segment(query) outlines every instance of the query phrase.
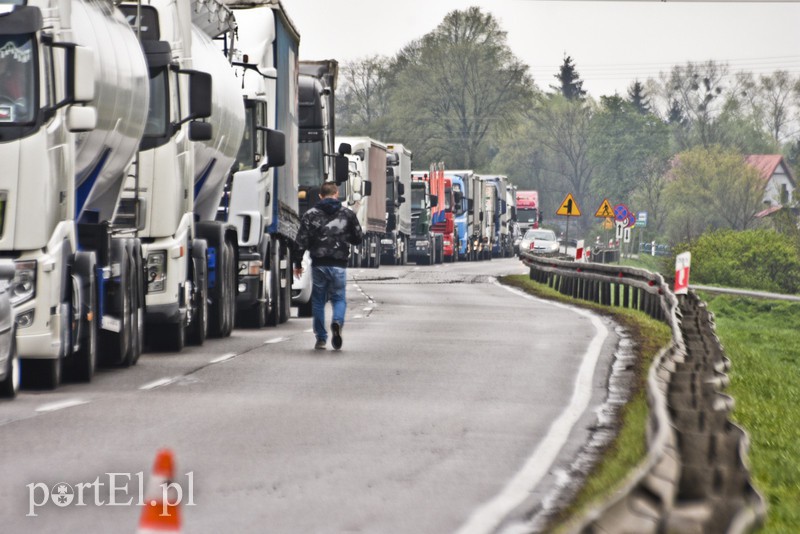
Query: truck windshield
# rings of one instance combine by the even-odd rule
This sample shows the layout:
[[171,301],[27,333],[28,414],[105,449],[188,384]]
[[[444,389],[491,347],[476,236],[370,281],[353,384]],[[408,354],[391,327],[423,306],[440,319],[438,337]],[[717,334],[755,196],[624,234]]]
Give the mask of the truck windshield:
[[255,111],[253,106],[245,106],[245,126],[243,138],[238,152],[234,168],[240,171],[254,169],[255,161],[255,141],[256,137],[255,120]]
[[167,136],[167,127],[169,123],[168,96],[168,91],[167,87],[168,79],[168,72],[166,68],[150,69],[150,96],[147,121],[145,131],[145,137],[162,138]]
[[34,121],[36,104],[35,95],[36,65],[32,38],[27,35],[0,36],[0,123],[30,123]]
[[537,216],[538,210],[535,208],[517,208],[517,221],[521,223],[533,223],[537,222]]
[[320,186],[323,181],[323,175],[324,171],[323,164],[323,146],[321,141],[313,141],[309,142],[301,142],[299,145],[299,184],[302,186]]
[[424,204],[425,192],[424,185],[419,186],[412,186],[411,199],[411,208],[414,210],[421,210],[424,208]]

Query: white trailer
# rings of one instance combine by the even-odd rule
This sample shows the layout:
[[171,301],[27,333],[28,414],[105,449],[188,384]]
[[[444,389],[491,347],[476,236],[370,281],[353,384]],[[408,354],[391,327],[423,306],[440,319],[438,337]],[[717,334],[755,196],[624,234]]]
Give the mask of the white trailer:
[[142,257],[135,234],[121,234],[109,225],[115,213],[121,187],[144,131],[148,104],[147,72],[140,46],[121,13],[109,2],[98,0],[30,0],[22,5],[0,5],[0,59],[5,76],[14,71],[15,86],[0,87],[0,159],[5,166],[0,178],[0,250],[14,258],[17,271],[9,293],[16,313],[16,341],[25,374],[36,374],[46,387],[56,387],[61,380],[63,363],[70,360],[77,379],[91,380],[97,356],[98,327],[102,328],[101,339],[113,363],[134,364],[141,349]]
[[390,264],[403,265],[407,263],[408,253],[408,245],[411,233],[411,205],[406,196],[411,194],[411,176],[412,152],[406,147],[400,144],[388,144],[386,190],[387,231],[381,239],[381,261]]
[[345,156],[349,159],[351,172],[345,191],[340,191],[340,197],[345,198],[344,204],[356,213],[364,235],[363,243],[356,247],[351,257],[351,265],[375,268],[380,267],[380,242],[386,231],[386,182],[387,148],[385,144],[367,137],[336,137],[336,145],[346,144],[350,146],[351,153]]
[[237,313],[243,322],[251,326],[276,325],[290,318],[292,279],[291,253],[299,226],[298,201],[298,58],[299,36],[279,0],[227,1],[238,22],[238,44],[227,50],[236,68],[241,96],[244,100],[247,117],[247,126],[237,159],[230,189],[229,205],[223,208],[223,217],[234,224],[239,232],[238,253],[239,257]]

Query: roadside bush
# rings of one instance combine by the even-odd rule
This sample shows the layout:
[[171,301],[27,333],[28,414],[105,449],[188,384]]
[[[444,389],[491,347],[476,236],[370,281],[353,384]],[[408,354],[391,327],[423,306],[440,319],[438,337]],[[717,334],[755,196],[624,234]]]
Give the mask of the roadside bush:
[[[794,242],[776,231],[763,229],[742,231],[720,230],[703,234],[688,248],[692,253],[690,282],[694,283],[784,293],[800,293],[800,251]],[[678,247],[675,253],[688,249],[684,246]]]

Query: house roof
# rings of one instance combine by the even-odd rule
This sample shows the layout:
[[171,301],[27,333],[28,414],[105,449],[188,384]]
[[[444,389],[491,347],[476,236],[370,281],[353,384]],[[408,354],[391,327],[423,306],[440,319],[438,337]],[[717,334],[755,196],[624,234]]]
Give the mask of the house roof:
[[796,184],[796,181],[789,167],[783,160],[783,156],[779,154],[775,155],[747,155],[745,158],[746,163],[758,170],[762,179],[768,181],[773,175],[779,165],[783,164],[783,168],[792,184]]
[[780,205],[776,205],[778,206],[773,206],[755,214],[756,219],[757,218],[763,218],[773,214],[779,211],[784,207]]

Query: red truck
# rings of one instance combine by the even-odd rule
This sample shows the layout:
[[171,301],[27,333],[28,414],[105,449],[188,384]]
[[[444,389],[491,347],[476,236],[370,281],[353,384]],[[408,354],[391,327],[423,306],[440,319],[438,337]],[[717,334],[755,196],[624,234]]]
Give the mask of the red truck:
[[520,231],[523,235],[526,230],[539,228],[540,223],[542,219],[539,202],[538,191],[532,190],[518,190],[516,193],[516,213]]
[[432,263],[450,262],[457,261],[457,238],[455,230],[453,207],[454,203],[454,194],[452,188],[452,179],[445,177],[444,163],[432,164],[428,172],[420,171],[412,171],[412,179],[417,180],[423,180],[429,182],[430,195],[437,198],[436,206],[431,209],[431,230],[435,237],[435,259]]

